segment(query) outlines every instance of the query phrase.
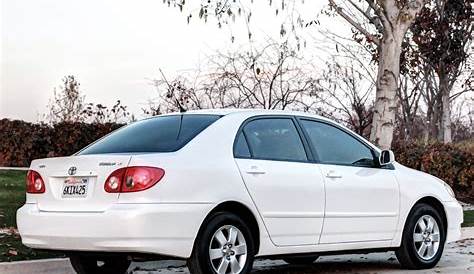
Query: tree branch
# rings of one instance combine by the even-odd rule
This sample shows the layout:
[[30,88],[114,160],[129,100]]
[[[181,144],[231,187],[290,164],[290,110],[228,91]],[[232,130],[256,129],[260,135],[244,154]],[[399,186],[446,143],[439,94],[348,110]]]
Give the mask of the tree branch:
[[[348,0],[348,2],[364,16],[369,22],[373,24],[380,33],[383,33],[383,26],[379,18],[375,16],[371,16],[370,11],[370,9],[374,10],[374,13],[378,15],[378,13],[376,9],[369,4],[369,6],[370,8],[365,11],[360,8],[359,5],[358,5],[351,0]],[[365,0],[368,2],[370,2],[370,0]]]
[[360,32],[366,36],[366,37],[372,41],[378,46],[380,45],[380,41],[377,37],[370,33],[358,23],[354,20],[347,14],[344,12],[342,8],[337,5],[334,1],[335,0],[329,0],[330,4],[341,17],[342,17]]

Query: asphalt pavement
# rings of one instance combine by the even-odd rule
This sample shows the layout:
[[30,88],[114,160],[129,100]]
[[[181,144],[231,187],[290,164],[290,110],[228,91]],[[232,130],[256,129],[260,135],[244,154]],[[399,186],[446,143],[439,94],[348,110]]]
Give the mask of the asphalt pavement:
[[[390,273],[407,273],[407,270],[400,269],[398,262],[393,252],[382,253],[347,255],[324,256],[320,258],[313,264],[309,266],[295,266],[289,265],[280,260],[257,260],[254,265],[254,269],[252,273],[265,274],[279,273],[284,274],[349,273],[369,274]],[[438,265],[432,269],[408,272],[413,274],[444,273],[457,273],[461,274],[465,273],[474,274],[474,227],[469,228],[463,228],[463,239],[456,242],[447,244],[442,258]],[[7,263],[0,263],[0,274],[75,274],[67,259],[51,259],[49,260],[42,260]],[[185,265],[185,261],[158,261],[154,262],[133,263],[129,269],[129,274],[178,274],[189,273]]]

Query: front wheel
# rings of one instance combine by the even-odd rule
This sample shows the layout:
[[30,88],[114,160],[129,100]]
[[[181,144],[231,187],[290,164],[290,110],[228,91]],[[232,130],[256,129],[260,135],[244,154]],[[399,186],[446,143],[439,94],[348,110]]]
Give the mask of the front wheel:
[[106,256],[102,257],[85,255],[73,255],[69,256],[71,264],[74,270],[79,274],[126,274],[131,262],[124,256]]
[[188,268],[192,274],[246,274],[251,272],[255,252],[253,238],[250,229],[242,220],[239,216],[228,212],[219,212],[212,215],[202,229],[196,240],[192,254],[188,262]]
[[400,248],[396,251],[396,255],[402,267],[409,269],[425,269],[434,267],[440,259],[443,252],[445,240],[446,240],[445,229],[439,212],[434,208],[427,204],[416,204],[410,214],[405,225]]

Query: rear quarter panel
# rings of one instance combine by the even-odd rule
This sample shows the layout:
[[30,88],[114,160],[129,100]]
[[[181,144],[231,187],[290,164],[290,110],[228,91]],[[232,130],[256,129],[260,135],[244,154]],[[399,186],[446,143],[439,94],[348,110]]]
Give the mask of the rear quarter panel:
[[132,156],[129,166],[155,166],[165,169],[165,175],[159,183],[147,191],[135,193],[121,193],[119,202],[136,203],[217,203],[224,200],[234,200],[248,202],[248,195],[242,183],[240,175],[233,158],[232,147],[237,125],[233,125],[238,121],[229,121],[228,117],[223,117],[194,138],[191,142],[177,152],[167,153],[155,153],[136,155]]

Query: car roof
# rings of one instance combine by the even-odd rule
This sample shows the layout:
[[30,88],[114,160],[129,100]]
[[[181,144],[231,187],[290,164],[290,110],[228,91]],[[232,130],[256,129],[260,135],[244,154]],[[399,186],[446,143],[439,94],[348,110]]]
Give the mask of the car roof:
[[306,112],[301,111],[281,110],[256,109],[249,109],[229,108],[224,109],[209,109],[191,110],[184,112],[180,113],[174,112],[176,113],[169,113],[174,115],[179,114],[207,114],[222,115],[239,114],[243,114],[247,116],[260,115],[285,115],[304,116],[318,118],[326,120],[331,121],[331,120],[319,115],[313,114]]
[[373,148],[377,151],[380,151],[380,149],[350,129],[343,125],[335,121],[328,118],[322,116],[301,111],[279,110],[257,109],[203,109],[199,110],[195,110],[184,112],[190,114],[203,114],[228,115],[242,115],[248,117],[256,116],[261,115],[286,115],[299,116],[311,118],[315,118],[324,121],[326,121],[331,124],[343,128],[348,131],[360,137],[359,139]]
[[256,109],[235,108],[216,108],[210,109],[189,110],[185,112],[175,112],[159,115],[153,117],[172,115],[195,114],[199,114],[220,115],[224,116],[231,115],[240,115],[248,117],[256,116],[261,115],[288,115],[308,117],[326,121],[335,124],[333,123],[339,124],[336,122],[328,118],[319,115],[301,111],[283,110]]
[[[339,126],[356,135],[358,134],[343,125],[340,124],[335,121],[325,117],[307,112],[300,111],[282,110],[255,109],[250,109],[228,108],[222,109],[216,108],[218,109],[209,109],[191,110],[184,112],[178,112],[163,114],[155,117],[171,115],[201,114],[218,115],[226,116],[229,115],[241,115],[247,117],[262,115],[286,115],[299,116],[319,119],[320,120],[329,122],[331,124]],[[380,149],[362,137],[359,139],[376,150],[380,152]]]

